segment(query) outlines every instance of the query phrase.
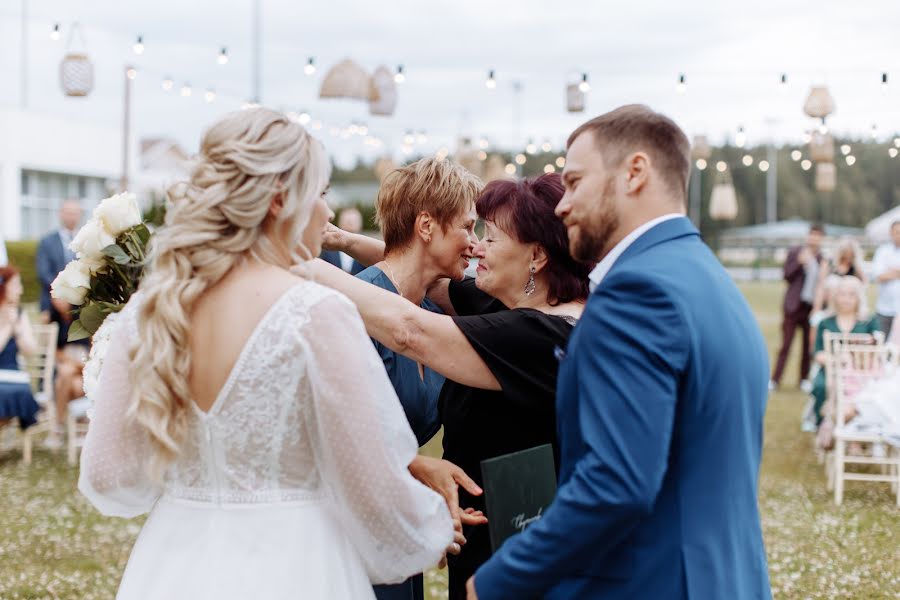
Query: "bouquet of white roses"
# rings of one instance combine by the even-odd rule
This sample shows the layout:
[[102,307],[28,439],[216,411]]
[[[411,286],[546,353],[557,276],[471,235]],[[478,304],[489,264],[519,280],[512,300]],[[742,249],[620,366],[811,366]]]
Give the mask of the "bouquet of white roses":
[[135,195],[125,192],[103,200],[94,211],[92,219],[82,227],[69,246],[78,258],[69,263],[51,284],[51,295],[78,307],[75,312],[77,317],[69,329],[68,341],[90,337],[98,330],[108,316],[121,310],[135,291],[143,274],[146,246],[151,234],[143,219]]

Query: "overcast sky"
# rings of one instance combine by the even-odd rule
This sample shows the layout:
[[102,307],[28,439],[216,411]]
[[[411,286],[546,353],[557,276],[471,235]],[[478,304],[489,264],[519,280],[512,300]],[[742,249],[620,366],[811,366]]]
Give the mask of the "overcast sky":
[[[827,83],[838,106],[829,123],[834,131],[868,136],[874,123],[885,140],[900,130],[900,2],[892,0],[849,2],[841,0],[655,1],[636,2],[493,0],[367,2],[351,0],[315,2],[262,0],[262,103],[286,110],[305,109],[325,126],[318,133],[338,161],[345,164],[357,154],[371,158],[390,149],[398,152],[405,130],[427,130],[429,140],[424,149],[451,148],[459,134],[488,138],[497,146],[522,148],[530,137],[540,144],[547,138],[558,148],[578,123],[624,103],[643,102],[672,116],[692,135],[704,133],[717,142],[733,136],[738,126],[744,125],[750,145],[770,138],[798,142],[812,122],[802,114],[802,104],[812,83]],[[140,70],[135,83],[133,122],[137,135],[174,137],[193,153],[205,126],[252,95],[252,0],[28,0],[29,109],[114,126],[121,120],[123,64],[132,63]],[[400,87],[397,111],[392,117],[369,117],[366,104],[345,100],[317,100],[318,85],[326,68],[349,56],[371,71],[379,65],[404,64],[408,81]],[[22,0],[0,0],[0,105],[13,109],[20,104],[20,41]],[[87,49],[95,65],[95,89],[87,99],[65,98],[59,88],[58,66],[73,22],[83,24]],[[565,113],[564,86],[587,71],[592,87],[584,114]],[[386,145],[381,150],[364,145],[361,138],[345,140],[329,135],[330,127],[345,127],[353,120],[364,122]],[[318,72],[311,78],[302,73],[308,56],[315,56]],[[491,92],[483,85],[489,68],[496,69],[497,89]],[[219,67],[215,58],[220,46],[228,47],[230,63]],[[138,34],[144,36],[145,53],[136,57],[131,48]],[[63,39],[54,43],[48,35],[55,21],[61,24]],[[167,74],[175,80],[175,89],[166,95],[159,84]],[[687,76],[687,93],[675,93],[679,72]],[[882,71],[888,71],[892,85],[885,94],[879,82]],[[184,81],[193,85],[193,96],[185,98],[178,93]],[[202,90],[215,87],[217,100],[207,105]],[[786,90],[777,84],[782,71],[789,77]],[[514,93],[514,81],[522,84],[519,96]]]

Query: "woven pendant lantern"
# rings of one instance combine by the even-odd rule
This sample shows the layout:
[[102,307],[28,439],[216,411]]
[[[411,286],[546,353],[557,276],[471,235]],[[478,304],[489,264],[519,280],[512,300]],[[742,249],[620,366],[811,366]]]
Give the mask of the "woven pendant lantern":
[[733,220],[738,215],[738,204],[735,190],[731,178],[724,174],[720,180],[715,184],[711,193],[709,210],[710,216],[713,220]]
[[691,148],[691,156],[694,161],[701,159],[704,160],[708,160],[711,156],[711,148],[705,135],[698,135],[694,136]]
[[329,70],[323,79],[319,93],[319,98],[348,98],[368,101],[370,92],[370,78],[366,71],[355,62],[349,59],[345,59],[334,66]]
[[393,114],[396,107],[397,99],[397,89],[393,72],[385,66],[380,66],[375,71],[370,80],[369,87],[369,111],[371,115],[385,116],[389,116]]
[[834,164],[830,162],[821,162],[816,164],[815,183],[815,189],[819,192],[833,192],[836,186],[836,168]]
[[835,103],[831,95],[826,86],[813,86],[804,105],[804,112],[811,117],[820,119],[824,119],[835,111]]
[[820,162],[829,163],[833,162],[835,152],[834,141],[832,135],[827,133],[823,134],[818,131],[814,131],[811,135],[809,146],[810,159],[816,162]]
[[83,32],[79,23],[74,23],[67,44],[67,51],[60,64],[60,84],[65,95],[69,97],[86,97],[92,91],[94,82],[93,71],[93,65],[86,51],[73,49],[73,41],[76,35],[81,39],[81,48],[86,46]]
[[585,111],[585,105],[586,95],[580,88],[578,83],[568,84],[566,88],[566,93],[567,111],[573,113],[579,113]]

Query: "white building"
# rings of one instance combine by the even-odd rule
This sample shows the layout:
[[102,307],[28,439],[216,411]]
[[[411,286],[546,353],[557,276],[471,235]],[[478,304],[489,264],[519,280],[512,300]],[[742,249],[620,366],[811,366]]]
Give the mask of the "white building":
[[[87,213],[103,198],[116,191],[121,177],[123,144],[121,129],[76,122],[61,117],[32,112],[0,109],[0,237],[10,240],[39,238],[57,226],[57,211],[63,201],[70,198],[79,199]],[[130,172],[134,174],[138,159],[133,149]]]

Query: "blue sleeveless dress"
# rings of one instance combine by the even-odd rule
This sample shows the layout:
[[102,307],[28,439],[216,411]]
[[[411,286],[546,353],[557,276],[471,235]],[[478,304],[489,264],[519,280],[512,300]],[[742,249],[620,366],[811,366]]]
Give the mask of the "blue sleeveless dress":
[[[33,396],[30,385],[26,383],[15,383],[4,381],[0,377],[0,419],[18,418],[20,426],[23,430],[36,423],[36,416],[40,408]],[[16,360],[18,349],[15,338],[12,336],[0,352],[0,371],[20,371]]]

